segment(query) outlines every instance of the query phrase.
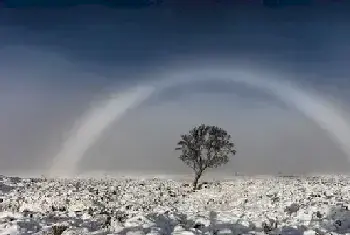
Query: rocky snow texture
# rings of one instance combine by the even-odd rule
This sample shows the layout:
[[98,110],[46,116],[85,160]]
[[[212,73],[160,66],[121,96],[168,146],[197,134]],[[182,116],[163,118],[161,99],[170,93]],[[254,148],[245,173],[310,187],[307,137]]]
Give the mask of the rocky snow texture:
[[179,235],[208,234],[218,235],[225,234],[272,234],[295,235],[341,234],[350,233],[349,190],[349,178],[345,176],[290,177],[237,177],[229,181],[202,183],[200,189],[192,193],[190,183],[163,179],[129,179],[125,178],[115,179],[111,178],[99,179],[26,179],[6,177],[0,177],[0,235],[11,234],[117,234],[140,235],[145,234],[160,235],[175,234]]

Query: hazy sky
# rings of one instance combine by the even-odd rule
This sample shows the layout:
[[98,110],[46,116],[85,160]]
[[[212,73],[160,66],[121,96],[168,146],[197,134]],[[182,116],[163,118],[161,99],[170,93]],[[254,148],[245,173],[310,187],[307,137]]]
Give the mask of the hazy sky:
[[[185,4],[178,1],[164,0],[161,5],[145,6],[108,6],[38,7],[20,6],[9,8],[4,4],[0,9],[0,172],[20,172],[41,171],[47,168],[68,134],[76,119],[85,112],[94,99],[102,99],[112,90],[151,80],[154,70],[172,68],[171,64],[204,58],[234,60],[241,58],[265,69],[291,75],[295,82],[318,90],[322,96],[333,99],[349,113],[350,89],[350,25],[349,6],[341,1],[322,1],[318,5],[306,6],[287,6],[271,8],[255,3],[261,1],[237,1],[235,5],[227,1],[203,1],[202,5],[189,1]],[[190,172],[177,158],[178,154],[174,150],[180,135],[195,125],[205,123],[217,125],[229,131],[237,145],[238,153],[231,162],[220,170],[231,174],[235,171],[260,173],[326,171],[346,171],[350,166],[340,148],[314,123],[296,110],[286,106],[275,97],[253,88],[235,84],[209,82],[175,87],[165,90],[140,107],[132,111],[120,122],[113,125],[89,151],[80,166],[81,171],[142,171],[183,173]]]

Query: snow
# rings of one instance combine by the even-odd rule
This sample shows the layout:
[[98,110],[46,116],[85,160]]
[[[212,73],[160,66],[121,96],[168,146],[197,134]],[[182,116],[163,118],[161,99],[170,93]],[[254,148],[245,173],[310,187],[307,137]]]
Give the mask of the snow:
[[326,175],[325,176],[263,177],[236,177],[230,180],[203,183],[201,189],[193,192],[186,182],[161,178],[140,179],[124,178],[111,178],[49,179],[43,178],[37,179],[0,177],[0,235],[15,234],[53,234],[53,230],[59,230],[64,234],[95,234],[160,235],[173,234],[180,235],[203,234],[213,235],[228,234],[244,235],[249,234],[293,235],[350,234],[350,217],[349,176]]

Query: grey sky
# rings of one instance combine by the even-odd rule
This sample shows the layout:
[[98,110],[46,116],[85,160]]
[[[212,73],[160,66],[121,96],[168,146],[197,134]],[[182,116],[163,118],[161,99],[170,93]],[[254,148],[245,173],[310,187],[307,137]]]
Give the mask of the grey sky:
[[[69,8],[42,8],[0,9],[0,171],[9,172],[41,171],[49,166],[50,160],[58,151],[73,124],[75,119],[84,113],[93,99],[103,99],[108,92],[114,89],[118,90],[149,79],[154,70],[170,67],[172,62],[185,62],[189,58],[234,59],[243,58],[271,70],[283,71],[294,78],[297,83],[304,84],[317,90],[324,96],[333,99],[347,111],[350,97],[349,63],[350,59],[348,6],[334,3],[309,7],[290,7],[271,9],[256,5],[209,4],[196,9],[192,6],[173,4],[168,0],[165,5],[147,8],[110,8],[99,6],[84,6]],[[346,157],[335,143],[314,123],[295,110],[288,108],[274,97],[255,89],[239,85],[220,83],[205,83],[184,87],[175,87],[154,97],[141,107],[132,111],[120,122],[110,128],[96,144],[90,149],[80,167],[82,171],[93,170],[107,170],[112,171],[131,170],[180,173],[189,171],[177,158],[177,153],[173,151],[179,136],[194,125],[204,122],[221,126],[229,131],[237,144],[238,154],[223,170],[229,174],[235,171],[243,171],[261,173],[321,171],[342,171],[348,168]]]

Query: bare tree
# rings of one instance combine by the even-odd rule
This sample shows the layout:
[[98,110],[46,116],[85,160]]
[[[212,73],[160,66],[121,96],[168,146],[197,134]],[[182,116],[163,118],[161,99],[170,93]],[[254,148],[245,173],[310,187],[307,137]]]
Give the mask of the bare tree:
[[179,147],[174,150],[181,150],[181,154],[179,158],[189,167],[192,168],[195,174],[194,178],[193,187],[194,190],[197,189],[198,182],[204,171],[209,168],[216,168],[224,164],[228,163],[229,157],[236,154],[235,145],[231,141],[231,136],[225,130],[215,126],[208,126],[202,123],[201,125],[190,130],[188,134],[184,135],[181,135],[181,139],[178,143]]

